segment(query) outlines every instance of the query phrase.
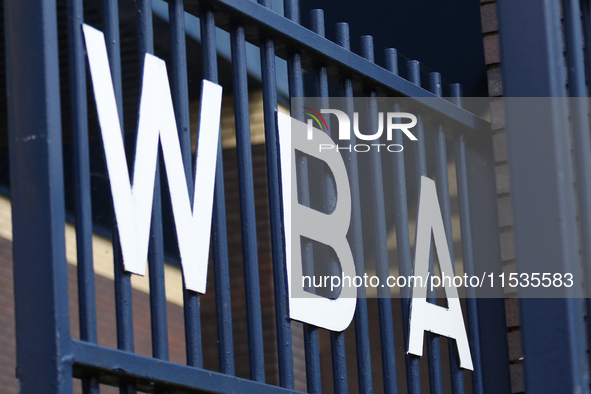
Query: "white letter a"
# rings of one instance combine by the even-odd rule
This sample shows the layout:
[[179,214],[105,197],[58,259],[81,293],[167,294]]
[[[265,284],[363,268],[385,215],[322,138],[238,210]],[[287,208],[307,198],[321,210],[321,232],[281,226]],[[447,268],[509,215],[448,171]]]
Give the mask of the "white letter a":
[[[427,302],[427,285],[417,286],[417,281],[415,281],[412,300],[409,345],[408,352],[418,356],[422,356],[424,331],[428,331],[436,334],[455,339],[460,360],[460,367],[469,370],[473,370],[473,364],[459,300],[457,290],[454,286],[444,282],[444,286],[448,303],[448,309]],[[419,276],[425,279],[429,273],[429,258],[431,247],[431,232],[432,232],[439,262],[441,276],[454,276],[454,272],[447,242],[439,203],[434,182],[429,178],[421,177],[421,182],[415,250],[415,259],[414,276]]]

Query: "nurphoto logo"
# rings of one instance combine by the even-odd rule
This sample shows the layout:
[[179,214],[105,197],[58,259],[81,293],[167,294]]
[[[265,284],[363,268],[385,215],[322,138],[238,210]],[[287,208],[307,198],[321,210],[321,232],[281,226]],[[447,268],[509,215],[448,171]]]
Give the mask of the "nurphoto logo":
[[[320,112],[305,106],[305,113],[308,118],[307,123],[307,139],[312,141],[314,123],[325,133],[329,132],[327,121],[321,114],[331,114],[335,115],[338,123],[338,141],[344,141],[340,143],[318,144],[319,152],[330,150],[346,150],[350,152],[354,151],[361,153],[368,152],[373,149],[377,150],[378,152],[385,151],[393,153],[402,152],[404,148],[402,144],[394,143],[390,143],[393,138],[393,131],[400,130],[412,141],[418,141],[414,134],[409,130],[417,125],[417,118],[414,114],[406,112],[387,112],[385,115],[382,111],[377,114],[378,126],[375,132],[368,130],[371,134],[365,134],[360,131],[359,122],[359,112],[353,112],[353,127],[351,127],[351,122],[348,114],[342,110],[332,109],[320,109]],[[354,144],[349,143],[351,139],[351,128],[357,139],[364,141],[373,141],[378,143],[366,143]],[[386,123],[386,139],[388,143],[379,143],[379,141],[384,131],[384,123]],[[401,122],[405,119],[411,120],[409,122]]]

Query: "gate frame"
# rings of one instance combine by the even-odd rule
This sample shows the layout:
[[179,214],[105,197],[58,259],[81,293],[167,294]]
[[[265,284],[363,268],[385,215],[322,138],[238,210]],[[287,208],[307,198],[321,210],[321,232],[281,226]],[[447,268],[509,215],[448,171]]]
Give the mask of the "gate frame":
[[[5,1],[6,43],[13,236],[14,278],[18,374],[21,394],[54,393],[72,393],[72,378],[82,371],[95,371],[114,382],[123,379],[131,379],[139,383],[138,388],[153,388],[154,384],[174,388],[223,392],[260,393],[281,393],[294,391],[244,379],[160,360],[72,339],[69,326],[67,268],[64,233],[65,213],[62,148],[56,0]],[[285,46],[299,47],[309,58],[327,60],[326,52],[331,54],[329,60],[340,67],[353,71],[355,89],[359,90],[370,81],[380,92],[396,90],[399,94],[418,98],[432,96],[429,92],[393,74],[326,40],[320,40],[308,30],[253,2],[233,0],[217,0],[212,3],[217,9],[242,18],[268,35],[283,38]],[[473,226],[474,258],[485,266],[500,270],[500,252],[492,141],[487,124],[468,112],[442,99],[436,109],[475,131],[476,135],[466,139],[471,221],[479,226]],[[503,392],[510,387],[504,305],[503,299],[478,299],[478,305],[481,340],[485,392]],[[198,14],[197,1],[188,1],[187,10]],[[481,210],[482,204],[490,206],[491,210]]]
[[55,393],[72,392],[72,355],[68,303],[67,264],[65,254],[65,211],[61,127],[60,86],[58,56],[57,13],[55,0],[4,1],[5,13],[8,110],[13,239],[13,260],[16,332],[17,370],[21,393],[42,393],[51,387]]
[[[580,273],[575,196],[569,128],[563,126],[569,124],[568,110],[563,102],[552,102],[544,113],[537,110],[535,115],[524,113],[510,106],[506,107],[506,119],[511,181],[511,200],[513,205],[517,268],[519,272],[540,272],[540,262],[551,258],[562,272]],[[520,298],[520,307],[526,392],[589,392],[589,384],[581,283],[576,281],[574,287],[564,291],[564,298],[548,299]],[[567,97],[559,2],[544,0],[498,0],[498,10],[504,94],[509,97]],[[583,72],[579,66],[568,64],[578,72]],[[575,12],[579,15],[578,1],[570,2],[577,5]],[[546,225],[540,225],[540,218],[544,218]],[[565,7],[565,21],[569,18]],[[576,82],[570,77],[571,87]],[[536,139],[535,150],[531,142]]]

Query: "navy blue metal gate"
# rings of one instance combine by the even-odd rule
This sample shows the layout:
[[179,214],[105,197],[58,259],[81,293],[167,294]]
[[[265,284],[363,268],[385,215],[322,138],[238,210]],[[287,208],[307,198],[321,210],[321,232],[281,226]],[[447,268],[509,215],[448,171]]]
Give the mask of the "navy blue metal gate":
[[[583,272],[586,297],[587,325],[586,329],[581,285],[577,283],[571,293],[560,299],[522,299],[520,305],[521,311],[525,381],[527,392],[589,392],[588,350],[585,332],[589,333],[591,254],[591,205],[591,149],[587,100],[576,98],[588,97],[587,90],[591,68],[591,26],[590,1],[564,0],[560,2],[530,0],[518,2],[503,0],[499,2],[500,35],[503,60],[507,65],[502,68],[507,97],[571,97],[562,101],[570,107],[552,106],[541,116],[533,116],[508,106],[506,112],[508,136],[513,206],[515,213],[516,257],[520,273],[533,269],[540,270],[540,259],[551,260],[555,266],[576,273]],[[524,123],[537,132],[516,132]],[[537,226],[535,218],[541,219],[546,223],[543,227]],[[572,125],[572,137],[569,131],[569,119]],[[531,148],[532,140],[536,142],[535,150]],[[572,186],[576,177],[576,188]],[[543,195],[543,199],[533,197]]]
[[[201,338],[199,294],[184,291],[187,365],[168,362],[168,357],[160,192],[155,193],[149,257],[153,358],[134,354],[130,275],[123,270],[120,254],[116,252],[115,274],[118,350],[97,345],[90,196],[85,54],[81,28],[83,21],[82,0],[68,1],[68,34],[76,181],[76,219],[81,340],[70,338],[64,231],[65,222],[56,0],[5,1],[6,46],[9,111],[11,190],[13,208],[14,264],[19,379],[22,394],[71,393],[73,376],[83,379],[84,393],[98,393],[100,382],[119,386],[122,393],[141,391],[159,392],[270,393],[294,392],[294,372],[286,281],[276,123],[277,97],[275,55],[287,60],[290,97],[303,97],[302,70],[315,74],[317,96],[328,97],[328,81],[338,84],[341,96],[391,96],[430,97],[442,95],[440,75],[430,73],[429,90],[422,89],[418,61],[408,62],[408,79],[399,76],[395,49],[386,50],[386,68],[375,65],[372,37],[362,37],[362,56],[351,52],[347,24],[337,24],[337,43],[325,39],[322,12],[312,13],[312,31],[300,26],[297,0],[284,1],[285,17],[271,11],[269,1],[228,0],[198,1],[169,0],[172,60],[172,90],[179,130],[189,129],[184,13],[191,13],[201,19],[203,78],[217,82],[215,27],[230,31],[240,183],[240,200],[243,234],[255,234],[254,199],[250,145],[245,45],[248,41],[260,48],[273,262],[273,275],[280,387],[265,384],[256,237],[243,236],[251,380],[235,378],[234,369],[222,161],[217,164],[212,246],[213,250],[220,363],[219,372],[204,371],[201,349]],[[446,143],[453,137],[455,144],[464,264],[473,268],[475,262],[500,270],[500,259],[492,149],[489,124],[461,108],[461,86],[451,85],[455,103],[442,99],[431,106],[464,130],[460,135],[447,135],[442,126],[436,134],[437,181],[448,239],[452,240],[447,173]],[[474,393],[510,392],[504,305],[502,299],[468,299],[466,314],[475,369],[471,379]],[[406,325],[405,338],[393,338],[391,299],[382,298],[379,305],[384,386],[387,393],[397,392],[397,380],[404,376],[402,366],[394,365],[394,341],[409,341]],[[103,26],[120,114],[122,109],[120,42],[117,0],[103,0]],[[360,393],[373,393],[366,299],[358,299],[354,323]],[[403,155],[394,155],[395,205],[401,214],[396,224],[400,258],[412,273],[407,219],[406,186]],[[320,393],[320,374],[318,328],[305,325],[307,391]],[[348,392],[344,333],[331,333],[334,392]],[[137,0],[140,57],[153,52],[151,0]],[[347,162],[353,190],[352,249],[358,263],[363,261],[358,205],[357,165],[353,158]],[[429,384],[431,393],[443,393],[439,338],[432,336],[428,338]],[[417,357],[406,355],[406,384],[408,393],[422,392]],[[375,156],[372,161],[372,187],[379,207],[384,205],[382,164]],[[427,175],[425,137],[419,126],[415,163],[418,175]],[[449,359],[453,393],[464,392],[463,374],[453,353]],[[180,133],[186,173],[191,174],[190,135]],[[409,299],[402,298],[402,321],[409,320]],[[386,242],[384,233],[377,235],[378,242]],[[114,229],[114,246],[119,243]]]

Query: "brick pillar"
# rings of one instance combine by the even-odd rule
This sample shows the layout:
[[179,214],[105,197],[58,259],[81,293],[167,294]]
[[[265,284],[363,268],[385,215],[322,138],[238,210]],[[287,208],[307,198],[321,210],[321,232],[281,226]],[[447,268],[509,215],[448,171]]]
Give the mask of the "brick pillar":
[[[493,140],[494,153],[496,164],[496,186],[498,198],[498,217],[500,230],[501,254],[505,272],[516,272],[515,261],[515,250],[512,208],[510,198],[510,188],[507,143],[504,114],[502,107],[492,102],[491,107],[491,121],[494,133]],[[481,19],[485,57],[487,68],[488,89],[490,97],[503,97],[503,84],[501,72],[502,62],[501,63],[496,1],[486,0],[481,0]],[[510,364],[511,384],[512,393],[521,393],[525,391],[523,371],[523,354],[521,346],[521,336],[519,316],[519,304],[517,298],[508,298],[505,302]]]

